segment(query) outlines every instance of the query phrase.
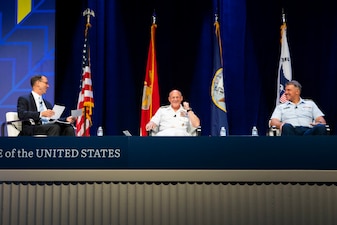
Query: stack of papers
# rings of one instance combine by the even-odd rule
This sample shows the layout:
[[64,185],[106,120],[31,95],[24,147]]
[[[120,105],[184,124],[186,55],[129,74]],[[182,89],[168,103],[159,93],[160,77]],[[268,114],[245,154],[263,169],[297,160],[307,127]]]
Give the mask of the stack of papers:
[[[59,119],[63,113],[65,109],[65,106],[57,105],[55,104],[52,110],[56,113],[50,118],[49,124],[50,123],[54,123],[56,122],[66,124],[70,124],[70,122],[66,121],[59,120]],[[82,109],[78,109],[74,110],[71,110],[71,116],[76,118],[82,115]]]

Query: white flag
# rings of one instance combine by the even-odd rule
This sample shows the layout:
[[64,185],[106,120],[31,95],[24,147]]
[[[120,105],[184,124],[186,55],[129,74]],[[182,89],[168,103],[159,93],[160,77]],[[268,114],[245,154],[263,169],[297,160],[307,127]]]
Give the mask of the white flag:
[[285,95],[285,85],[288,81],[292,80],[292,76],[291,61],[289,48],[287,38],[287,29],[286,22],[282,22],[284,23],[281,26],[281,51],[279,64],[277,84],[278,89],[277,92],[276,105],[283,103],[287,101]]

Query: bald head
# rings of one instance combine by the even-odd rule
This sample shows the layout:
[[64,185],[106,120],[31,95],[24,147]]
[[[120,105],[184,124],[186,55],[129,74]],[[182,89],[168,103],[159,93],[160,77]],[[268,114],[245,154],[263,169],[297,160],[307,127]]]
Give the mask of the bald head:
[[169,94],[168,100],[170,103],[172,108],[176,110],[179,109],[183,100],[183,98],[182,93],[178,90],[172,90]]

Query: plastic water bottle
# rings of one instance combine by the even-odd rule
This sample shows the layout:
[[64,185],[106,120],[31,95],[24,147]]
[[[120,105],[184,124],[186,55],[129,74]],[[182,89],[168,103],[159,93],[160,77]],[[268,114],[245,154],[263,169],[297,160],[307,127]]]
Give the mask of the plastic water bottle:
[[226,136],[226,128],[225,127],[221,127],[220,132],[220,136]]
[[252,131],[252,136],[258,136],[258,131],[256,126],[253,126]]
[[99,126],[97,130],[97,136],[103,136],[103,130],[102,126]]

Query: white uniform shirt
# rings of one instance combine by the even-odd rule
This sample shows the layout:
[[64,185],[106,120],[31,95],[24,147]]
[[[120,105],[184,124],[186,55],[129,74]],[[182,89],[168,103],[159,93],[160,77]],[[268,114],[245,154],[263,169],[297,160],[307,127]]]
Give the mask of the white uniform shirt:
[[152,116],[151,121],[158,125],[158,132],[155,136],[191,136],[190,132],[192,128],[187,112],[182,106],[176,111],[174,111],[172,107],[170,105],[168,106],[164,106],[160,107],[153,117]]
[[301,98],[299,103],[295,104],[289,101],[286,102],[277,106],[274,111],[271,117],[271,118],[275,118],[280,120],[281,122],[285,123],[289,123],[293,125],[294,126],[298,126],[313,127],[309,124],[312,123],[317,117],[321,116],[325,116],[315,103],[311,100],[305,100]]

